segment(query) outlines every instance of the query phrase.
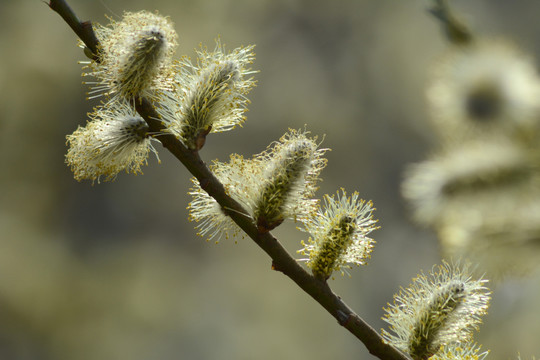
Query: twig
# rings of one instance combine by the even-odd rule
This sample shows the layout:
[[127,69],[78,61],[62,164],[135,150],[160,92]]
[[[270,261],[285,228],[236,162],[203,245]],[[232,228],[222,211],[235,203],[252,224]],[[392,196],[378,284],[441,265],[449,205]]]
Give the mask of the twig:
[[87,21],[83,22],[80,21],[74,12],[65,1],[57,1],[51,0],[48,5],[51,9],[59,14],[91,51],[94,59],[96,59],[98,54],[98,47],[99,43],[92,27],[91,22]]
[[434,0],[434,6],[428,10],[434,17],[440,21],[447,36],[450,41],[451,42],[457,45],[463,45],[469,43],[473,37],[469,29],[463,22],[459,20],[451,10],[447,0]]
[[[188,150],[174,135],[165,133],[165,128],[150,101],[144,98],[138,98],[134,101],[137,112],[148,122],[151,133],[160,134],[155,136],[188,170],[192,175],[196,177],[206,192],[218,202],[223,209],[229,209],[228,214],[245,233],[271,257],[273,268],[282,272],[292,280],[337,319],[338,323],[347,329],[361,341],[373,355],[381,359],[390,360],[408,360],[406,356],[393,347],[385,343],[380,335],[342,301],[338,295],[334,294],[326,282],[319,280],[307,272],[289,254],[274,236],[268,232],[260,233],[253,222],[241,214],[247,213],[240,204],[226,194],[223,186],[204,163],[197,152]],[[60,15],[93,53],[97,54],[99,43],[88,22],[81,23],[71,9],[64,0],[50,0],[49,7]]]

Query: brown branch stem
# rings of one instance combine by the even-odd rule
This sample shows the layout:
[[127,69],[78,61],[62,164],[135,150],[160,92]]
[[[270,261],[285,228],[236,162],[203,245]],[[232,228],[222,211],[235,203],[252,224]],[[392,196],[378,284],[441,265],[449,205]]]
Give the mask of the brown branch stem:
[[448,39],[452,43],[458,45],[465,45],[471,42],[473,38],[472,34],[464,22],[457,18],[451,10],[447,0],[434,0],[434,5],[429,11],[435,18],[439,20]]
[[59,1],[51,0],[48,5],[53,11],[57,12],[72,29],[75,33],[85,44],[91,51],[95,58],[97,57],[98,51],[98,47],[99,43],[91,25],[90,21],[81,22],[76,15],[69,5],[65,1],[61,0]]
[[[330,288],[326,282],[318,279],[311,275],[291,256],[274,236],[268,232],[261,233],[251,219],[241,215],[247,213],[240,204],[226,194],[224,187],[209,169],[196,151],[192,151],[185,147],[174,135],[165,133],[165,128],[151,102],[144,98],[136,98],[134,102],[137,112],[147,121],[151,133],[156,134],[155,138],[180,161],[199,182],[205,184],[204,189],[225,209],[231,209],[228,214],[251,239],[271,257],[274,269],[278,270],[286,275],[337,319],[338,323],[347,329],[365,345],[371,354],[381,359],[390,360],[408,360],[406,356],[393,347],[385,343],[380,335],[342,301]],[[49,7],[60,15],[93,53],[97,54],[99,43],[89,23],[81,23],[75,14],[64,0],[50,0]]]

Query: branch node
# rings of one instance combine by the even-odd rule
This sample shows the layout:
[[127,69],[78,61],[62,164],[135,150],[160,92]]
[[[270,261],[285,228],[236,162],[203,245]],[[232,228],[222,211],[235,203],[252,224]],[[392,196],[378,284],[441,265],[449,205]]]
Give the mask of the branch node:
[[280,272],[284,273],[283,272],[281,268],[280,270],[279,264],[277,264],[273,259],[271,266],[271,270],[277,271]]

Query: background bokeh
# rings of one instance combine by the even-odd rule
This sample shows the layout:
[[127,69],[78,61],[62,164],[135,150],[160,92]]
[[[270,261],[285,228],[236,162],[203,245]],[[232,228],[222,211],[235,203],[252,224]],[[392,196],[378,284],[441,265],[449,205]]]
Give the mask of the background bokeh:
[[[189,175],[172,156],[160,150],[161,165],[151,157],[142,177],[121,174],[115,182],[98,184],[76,182],[64,162],[65,136],[86,122],[86,115],[97,103],[86,101],[77,61],[85,58],[70,28],[43,3],[33,0],[0,0],[0,358],[13,360],[176,359],[371,359],[364,346],[340,326],[322,308],[280,273],[270,271],[270,259],[249,240],[225,240],[216,245],[199,238],[187,217]],[[382,307],[420,270],[441,262],[435,235],[412,224],[399,190],[405,165],[422,160],[435,145],[426,121],[424,90],[428,66],[446,46],[437,23],[426,13],[427,1],[367,0],[173,0],[71,0],[71,4],[81,18],[106,23],[105,13],[117,18],[125,11],[156,10],[171,17],[181,38],[178,53],[192,55],[200,42],[212,48],[218,34],[227,48],[256,43],[258,86],[252,91],[247,124],[232,132],[210,136],[202,153],[204,160],[225,159],[234,152],[248,156],[261,151],[289,129],[307,127],[314,134],[325,135],[324,146],[331,148],[319,195],[344,187],[374,201],[382,228],[372,234],[377,243],[369,266],[351,270],[352,277],[330,281],[336,292],[376,329],[384,328]],[[540,272],[523,279],[510,279],[494,286],[492,307],[475,339],[497,359],[540,356]],[[511,37],[540,60],[539,1],[530,0],[454,1],[456,10],[465,13],[476,32]],[[286,223],[274,233],[293,253],[305,235]]]

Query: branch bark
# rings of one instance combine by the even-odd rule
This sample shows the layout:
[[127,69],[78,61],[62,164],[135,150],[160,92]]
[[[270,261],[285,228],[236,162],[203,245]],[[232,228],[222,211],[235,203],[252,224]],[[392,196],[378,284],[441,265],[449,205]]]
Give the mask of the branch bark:
[[[134,103],[137,111],[149,125],[150,130],[161,143],[169,151],[187,168],[190,173],[198,179],[203,189],[219,203],[223,209],[230,209],[228,214],[249,237],[264,251],[272,258],[272,268],[283,273],[293,281],[323,307],[344,327],[361,341],[372,355],[385,360],[408,360],[409,358],[393,347],[385,343],[379,334],[342,301],[340,297],[333,292],[325,281],[321,281],[310,274],[291,256],[274,236],[268,232],[259,232],[256,225],[246,217],[241,215],[247,213],[240,204],[226,194],[223,186],[209,169],[196,151],[192,151],[185,147],[182,142],[173,135],[164,132],[165,128],[151,102],[145,98],[135,98]],[[99,43],[89,22],[81,22],[72,10],[64,0],[50,0],[48,5],[53,11],[57,12],[94,54],[98,54]]]

